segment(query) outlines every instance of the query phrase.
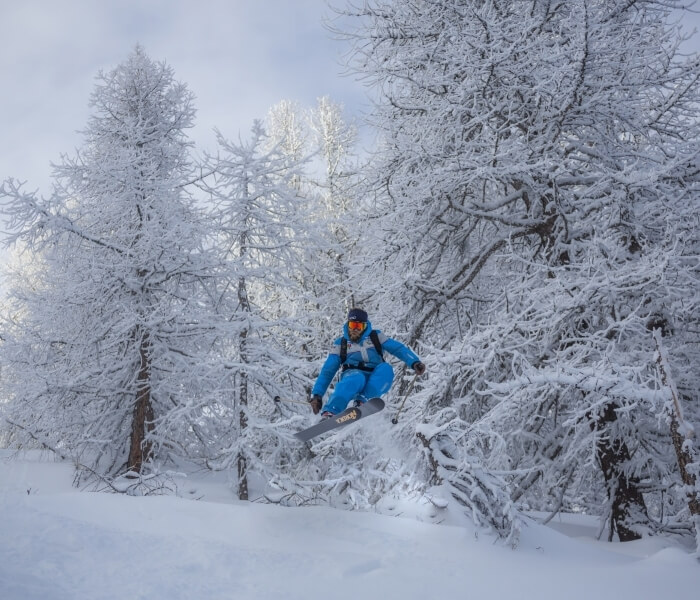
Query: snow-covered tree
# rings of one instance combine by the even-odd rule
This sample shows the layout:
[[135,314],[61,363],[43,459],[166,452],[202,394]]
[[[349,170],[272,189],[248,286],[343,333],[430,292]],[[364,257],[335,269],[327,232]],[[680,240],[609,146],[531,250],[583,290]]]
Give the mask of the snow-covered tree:
[[512,498],[523,505],[556,510],[563,504],[598,511],[625,540],[659,526],[665,499],[678,494],[678,478],[667,428],[659,419],[666,394],[659,385],[651,329],[661,327],[674,364],[683,366],[683,387],[697,418],[697,368],[683,354],[697,342],[697,246],[688,223],[697,223],[699,59],[678,54],[679,31],[666,22],[672,3],[583,0],[552,2],[376,0],[345,12],[358,18],[358,28],[349,35],[355,42],[354,66],[373,83],[379,98],[374,120],[385,140],[374,161],[379,216],[375,243],[363,243],[371,251],[374,280],[384,282],[384,301],[415,344],[420,341],[432,348],[435,387],[421,392],[406,427],[416,428],[433,461],[443,456],[458,471],[480,456],[483,469],[507,475]]
[[238,474],[238,494],[241,499],[248,499],[248,474],[251,470],[268,478],[278,472],[281,464],[289,462],[289,451],[284,438],[289,435],[289,423],[299,419],[295,412],[274,404],[274,397],[304,398],[309,382],[309,364],[305,343],[311,333],[298,312],[304,305],[304,292],[299,283],[307,246],[313,246],[313,238],[309,236],[307,208],[294,183],[300,180],[300,165],[278,147],[272,146],[260,122],[255,122],[249,141],[234,144],[219,134],[220,151],[216,157],[209,157],[207,167],[214,177],[205,186],[212,203],[211,217],[216,226],[216,247],[222,254],[229,280],[228,288],[221,297],[220,307],[236,333],[235,339],[225,350],[228,361],[233,365],[229,377],[230,396],[222,405],[221,423],[211,464],[215,468],[235,467]]
[[268,145],[295,162],[300,164],[309,156],[309,134],[305,112],[299,103],[291,100],[282,100],[270,108],[267,115]]
[[321,97],[310,114],[309,123],[322,161],[323,173],[316,183],[322,200],[321,221],[326,224],[331,246],[329,253],[330,264],[324,265],[326,273],[326,287],[331,289],[338,302],[345,310],[362,302],[353,275],[352,263],[357,254],[356,246],[365,224],[363,217],[363,201],[359,192],[361,181],[356,153],[357,135],[356,127],[346,122],[343,116],[343,107],[328,97]]
[[314,242],[306,245],[300,283],[309,300],[304,309],[310,328],[316,333],[308,341],[308,352],[315,357],[327,350],[328,341],[337,336],[338,326],[343,321],[348,309],[366,298],[357,279],[357,243],[365,227],[361,186],[362,179],[357,152],[357,128],[345,119],[343,106],[326,96],[318,99],[316,106],[306,109],[294,102],[282,101],[270,109],[267,119],[269,134],[268,143],[270,148],[275,148],[293,161],[304,160],[305,170],[294,177],[293,184],[304,201],[309,219],[306,226]]
[[170,456],[201,452],[207,441],[198,436],[197,428],[217,398],[222,366],[218,349],[227,336],[227,322],[217,316],[214,301],[223,276],[219,260],[206,246],[207,224],[184,189],[192,177],[187,131],[195,115],[190,91],[174,79],[171,67],[151,60],[138,46],[123,64],[99,76],[91,101],[93,112],[85,132],[85,144],[74,158],[65,157],[55,168],[54,194],[46,200],[26,191],[12,179],[5,182],[1,193],[20,240],[41,261],[30,287],[19,280],[11,296],[12,310],[4,315],[2,354],[4,393],[10,397],[4,416],[19,443],[40,443],[57,450],[98,475],[111,476],[128,471],[142,474],[151,463]]

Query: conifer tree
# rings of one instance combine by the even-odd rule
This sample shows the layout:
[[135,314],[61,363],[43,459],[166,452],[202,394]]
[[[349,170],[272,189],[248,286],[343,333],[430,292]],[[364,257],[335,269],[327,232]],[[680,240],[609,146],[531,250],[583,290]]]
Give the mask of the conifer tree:
[[248,141],[234,144],[218,133],[220,152],[207,160],[207,170],[214,175],[205,187],[212,204],[211,216],[216,232],[216,247],[226,267],[228,284],[220,298],[219,309],[230,324],[236,336],[223,350],[231,367],[227,379],[230,393],[221,406],[221,423],[211,425],[218,431],[210,465],[218,469],[235,467],[238,475],[238,497],[248,499],[248,473],[252,470],[268,479],[278,472],[281,464],[289,461],[289,451],[284,439],[290,419],[300,420],[296,413],[274,404],[274,397],[302,398],[309,381],[304,342],[308,335],[305,322],[297,313],[303,293],[298,282],[307,245],[314,245],[309,235],[307,209],[295,183],[301,180],[300,165],[277,147],[271,146],[262,124],[256,121]]
[[357,267],[357,244],[366,225],[363,218],[361,191],[362,176],[357,155],[357,129],[345,120],[342,106],[328,97],[320,97],[314,107],[305,109],[295,102],[283,101],[272,107],[268,115],[269,144],[293,161],[303,161],[305,168],[292,182],[303,202],[308,219],[305,225],[309,237],[299,277],[305,303],[300,316],[306,319],[312,335],[307,336],[306,347],[312,361],[327,353],[328,342],[337,336],[338,328],[349,308],[366,299],[367,295],[359,291],[362,287],[361,267]]
[[91,99],[92,115],[84,132],[85,142],[74,158],[65,157],[55,168],[54,194],[48,199],[40,198],[8,179],[1,193],[17,230],[16,235],[41,262],[31,286],[17,285],[12,296],[13,311],[5,316],[2,351],[4,391],[11,397],[5,415],[19,443],[40,443],[64,454],[100,476],[146,472],[152,464],[173,455],[198,454],[207,443],[195,434],[203,415],[218,396],[217,384],[222,367],[217,347],[227,335],[227,322],[218,318],[213,300],[223,275],[217,257],[206,247],[207,225],[185,190],[193,174],[186,131],[193,123],[192,93],[175,80],[171,67],[153,61],[137,46],[126,61],[107,73],[101,73]]

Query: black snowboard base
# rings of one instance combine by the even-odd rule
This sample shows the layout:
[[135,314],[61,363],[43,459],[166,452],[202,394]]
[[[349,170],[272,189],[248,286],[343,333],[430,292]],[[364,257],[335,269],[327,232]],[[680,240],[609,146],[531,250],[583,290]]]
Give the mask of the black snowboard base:
[[345,426],[362,418],[381,411],[385,406],[384,401],[380,398],[373,398],[357,407],[349,408],[342,412],[332,417],[330,417],[304,430],[298,432],[294,434],[296,438],[302,441],[307,441],[323,433]]

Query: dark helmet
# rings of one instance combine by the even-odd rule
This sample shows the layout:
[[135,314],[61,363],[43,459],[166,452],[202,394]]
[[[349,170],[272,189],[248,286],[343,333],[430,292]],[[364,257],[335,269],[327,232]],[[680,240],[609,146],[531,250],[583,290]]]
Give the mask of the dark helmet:
[[368,314],[364,310],[357,308],[352,308],[348,314],[348,321],[368,322]]

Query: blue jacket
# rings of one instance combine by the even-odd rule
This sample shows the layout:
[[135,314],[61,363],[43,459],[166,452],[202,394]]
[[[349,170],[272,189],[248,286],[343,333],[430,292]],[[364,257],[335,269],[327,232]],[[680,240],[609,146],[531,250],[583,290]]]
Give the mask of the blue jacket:
[[[315,395],[323,396],[327,390],[336,373],[342,367],[340,355],[342,338],[347,339],[347,355],[345,364],[351,367],[361,365],[372,369],[382,362],[382,358],[376,350],[370,338],[372,327],[369,321],[366,328],[358,342],[354,343],[350,339],[346,322],[344,326],[344,335],[335,340],[331,351],[323,365],[311,393]],[[388,352],[400,359],[410,367],[416,362],[420,360],[418,356],[402,343],[386,336],[377,330],[378,338],[384,351]]]

